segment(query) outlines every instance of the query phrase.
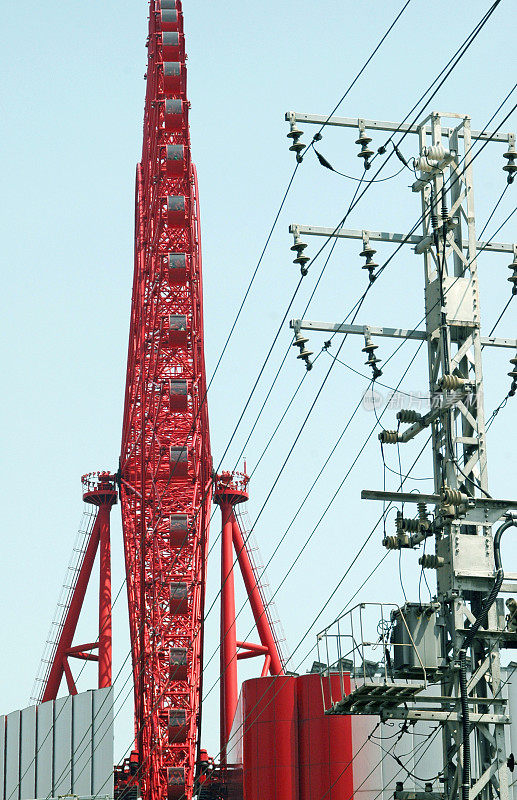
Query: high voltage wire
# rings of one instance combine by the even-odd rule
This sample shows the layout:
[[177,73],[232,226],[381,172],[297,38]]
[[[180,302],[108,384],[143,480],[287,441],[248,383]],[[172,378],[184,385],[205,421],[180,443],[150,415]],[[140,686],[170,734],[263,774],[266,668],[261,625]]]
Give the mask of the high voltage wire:
[[[389,552],[387,552],[382,558],[375,568],[371,571],[369,576],[364,580],[361,586],[352,597],[351,599],[345,608],[347,607],[358,592],[365,584],[384,560],[389,554]],[[321,614],[330,600],[337,590],[342,581],[340,581],[340,582],[323,608],[318,616],[314,621],[307,632],[302,639],[297,648],[299,647],[313,627],[318,618]],[[423,450],[422,448],[422,450],[413,463],[413,464],[408,473],[408,474],[404,480],[409,476],[409,473],[413,468],[422,454]],[[127,749],[122,757],[123,758],[125,757],[133,745],[131,744]],[[145,765],[146,764],[141,764],[139,767],[138,772],[142,772],[141,771]],[[150,758],[151,753],[158,747],[159,743],[157,743],[149,755]],[[269,701],[268,706],[274,699],[274,698],[278,692],[274,695],[274,697]],[[301,665],[307,656],[306,654],[303,659],[299,666]],[[101,789],[105,787],[104,786],[99,790],[98,795],[103,790]],[[313,646],[309,652],[309,654],[311,653],[314,648]],[[375,530],[379,523],[378,522],[372,532]],[[275,682],[277,677],[279,676],[275,676]],[[126,695],[126,699],[130,695]],[[265,692],[264,694],[261,699],[265,696]],[[237,731],[238,733],[238,731],[242,725],[241,725]],[[257,703],[255,707],[259,704]],[[294,651],[293,654],[291,655],[294,655]]]
[[[365,392],[355,407],[345,426],[308,491],[305,495],[294,516],[278,542],[272,554],[262,570],[260,576],[257,576],[254,588],[258,585],[260,580],[264,575],[266,570],[272,561],[289,532],[302,509],[309,498],[318,481],[351,424],[363,401],[366,390]],[[282,582],[278,587],[276,591],[278,591],[290,572],[294,567],[309,541],[308,539],[304,546],[292,563]],[[242,611],[247,606],[244,602],[234,618],[237,619]],[[205,664],[205,669],[213,658],[217,650],[216,650]]]
[[[291,342],[287,348],[263,403],[256,418],[245,442],[236,461],[235,469],[242,456],[247,445],[264,410],[275,384],[284,365],[290,350]],[[336,239],[326,259],[316,283],[306,304],[303,316],[306,313],[314,296],[320,282],[333,252],[337,239]],[[359,189],[359,185],[354,194],[350,203],[351,208]],[[355,310],[355,305],[349,313],[346,318]],[[307,371],[300,382],[301,385],[307,374]],[[363,180],[366,170],[364,170],[360,183]],[[361,302],[362,298],[360,297],[357,303]]]
[[[285,192],[262,251],[247,288],[216,365],[195,417],[193,425],[205,403],[208,391],[214,379],[233,333],[264,256],[293,182],[301,160],[296,165]],[[344,100],[381,46],[411,1],[407,0],[404,6],[395,19],[378,44],[335,107],[329,118]]]
[[342,104],[368,65],[374,57],[394,27],[409,5],[412,0],[407,0],[403,7],[382,37],[362,67],[332,110],[313,138],[309,147],[302,157],[303,159],[309,150],[314,146],[314,142],[320,140],[321,133],[331,118]]
[[510,305],[510,304],[515,296],[512,292],[509,298],[493,326],[489,334],[490,338],[498,326],[502,318],[506,312]]
[[[496,0],[489,10],[480,21],[469,36],[465,43],[456,51],[455,55],[448,64],[447,67],[456,59],[453,65],[439,84],[435,90],[427,100],[426,104],[433,98],[448,77],[459,61],[464,55],[484,26],[501,1],[502,0]],[[308,270],[323,251],[330,241],[342,227],[351,212],[371,186],[371,179],[366,181],[366,185],[359,197],[357,197],[357,191],[360,187],[360,184],[357,188],[356,193],[345,215],[325,242],[308,264],[306,269]],[[240,416],[221,459],[221,463],[226,454],[238,428],[255,390],[278,337],[279,333],[278,331],[263,364],[258,377],[254,384],[250,395]],[[301,284],[301,279],[300,279],[289,304],[288,309],[284,316],[285,319],[297,293]],[[376,177],[385,166],[391,155],[390,154],[376,172],[374,178]],[[377,278],[387,265],[391,259],[381,267],[376,276]],[[405,131],[400,139],[397,146],[399,146],[409,131]],[[481,152],[490,140],[488,138],[481,147],[479,152]],[[393,257],[405,242],[401,242],[392,256]],[[420,218],[415,225],[414,229],[408,235],[407,239],[418,225],[420,225]],[[496,112],[497,113],[508,98],[509,94]],[[420,101],[418,101],[411,111],[413,111]],[[438,78],[443,75],[444,71],[443,69]],[[433,86],[437,79],[430,85]],[[505,119],[500,125],[504,124]],[[474,159],[472,157],[470,164]],[[490,123],[493,118],[486,124]]]
[[[386,553],[386,555],[387,555],[387,554]],[[385,555],[385,557],[386,557],[386,556]],[[270,700],[270,702],[271,702],[271,701]]]
[[[279,473],[264,502],[259,512],[259,514],[247,536],[245,539],[244,543],[244,545],[249,538],[249,537],[253,531],[258,521],[258,519],[262,513],[264,509],[264,508],[268,501],[274,488],[275,488],[277,482],[289,458],[296,443],[311,412],[314,407],[314,405],[317,400],[326,380],[327,379],[331,369],[335,362],[333,361],[331,366],[329,370],[319,391],[309,411],[309,413],[305,419],[305,420],[295,440],[291,449],[288,454],[288,455],[281,468]],[[221,588],[214,599],[210,607],[206,613],[205,616],[205,621],[208,616],[210,612],[213,608],[218,597],[222,590],[222,586]],[[343,345],[346,338],[347,338],[347,334],[345,334],[338,350],[338,355]],[[473,161],[475,157],[479,154],[487,142],[485,142],[485,144],[481,147],[479,152],[471,159],[471,163]],[[420,349],[421,345],[420,345],[415,354],[415,355],[410,363],[410,365],[416,356]],[[383,265],[379,271],[379,273],[381,273],[386,265]],[[373,284],[369,284],[369,286],[366,291],[364,296],[366,296],[368,289]],[[507,100],[509,95],[507,95],[507,96],[503,102],[503,105],[506,100]],[[397,350],[398,349],[408,340],[404,340],[404,341]],[[235,565],[237,561],[237,557],[234,562],[233,566],[236,566]],[[360,452],[362,452],[362,450],[366,444],[366,441],[365,443]],[[371,433],[367,440],[368,442],[368,440],[372,434]],[[500,109],[502,104],[501,103],[498,110]],[[360,305],[359,307],[357,310],[360,310]],[[335,334],[330,338],[332,339],[334,335],[337,335]],[[501,126],[504,122],[504,119],[502,124],[501,122]],[[373,430],[375,429],[376,425],[375,425]],[[494,118],[492,117],[490,121]],[[210,658],[213,658],[213,654],[212,657]],[[477,254],[476,257],[477,259]],[[276,554],[276,549],[275,552]],[[269,561],[268,564],[270,563]],[[224,582],[223,585],[224,587]]]
[[[252,395],[258,385],[258,381],[265,367],[273,349],[275,343],[277,339],[284,321],[287,316],[290,307],[299,289],[302,280],[304,276],[302,274],[302,279],[300,279],[291,300],[280,327],[278,330],[276,335],[260,371],[259,376],[252,390]],[[218,471],[233,439],[243,417],[243,415],[248,405],[251,398],[251,394],[247,401],[244,409],[235,427],[229,442],[218,465],[217,470]],[[360,197],[351,204],[347,213],[341,221],[336,228],[333,233],[334,233],[340,229],[346,220],[347,216],[351,210],[357,203],[365,193],[368,189],[371,184],[371,182],[368,183]],[[468,46],[474,41],[475,36],[477,36],[481,29],[488,19],[490,15],[498,4],[499,4],[500,0],[497,1],[492,7],[491,11],[484,17],[482,21],[482,26],[480,22],[475,30],[475,35],[469,43]],[[376,275],[376,279],[380,275],[385,268],[405,242],[404,239],[398,246],[395,251],[387,260],[382,267],[381,267]],[[332,233],[328,238],[326,242],[320,249],[316,254],[310,263],[312,265],[316,259],[321,253],[332,237]],[[500,105],[496,112],[492,116],[487,125],[492,121],[500,109],[504,104],[510,95],[514,91],[515,85],[507,96]],[[492,138],[491,136],[484,142],[479,151],[470,161],[471,164],[474,161],[476,157],[484,148]],[[492,137],[493,136],[511,114],[515,108],[515,105],[514,107],[507,116],[500,124],[496,131],[492,133]],[[406,238],[407,239],[420,223],[420,222],[424,215],[422,215]],[[361,303],[362,301],[373,284],[370,283],[367,288],[364,295],[360,300]],[[461,54],[454,65],[455,66],[466,51],[467,47]],[[385,165],[388,159],[387,158],[383,165],[379,169],[376,174],[377,176]],[[452,68],[442,82],[438,88],[442,85],[452,70]],[[407,131],[400,140],[399,145],[400,143],[407,133]],[[333,249],[337,240],[336,239],[331,249]],[[354,197],[357,195],[357,189],[361,187],[357,187]],[[336,334],[335,333],[331,337],[331,341]],[[444,191],[445,185],[443,186],[442,192]],[[318,283],[321,278],[321,273],[318,281]],[[170,477],[167,484],[167,486],[170,481]],[[429,100],[435,95],[433,94]],[[197,512],[196,514],[195,520],[197,517]],[[443,72],[439,74],[443,74]],[[207,492],[209,491],[207,488]]]
[[[259,269],[284,205],[298,169],[303,159],[299,162],[297,162],[285,192],[262,251],[235,318],[209,382],[207,392],[210,387],[232,336],[245,303],[254,282],[257,273]],[[326,124],[343,102],[377,53],[411,2],[411,0],[407,0],[403,7],[382,37],[335,106],[328,116],[326,122],[321,126],[320,131],[324,128]]]
[[[322,608],[305,633],[288,660],[291,660],[296,652],[307,637],[317,621],[328,605],[342,583],[352,565],[350,566],[345,574],[339,582]],[[384,554],[380,561],[370,573],[356,593],[361,589],[388,555],[389,555],[389,551]],[[269,687],[259,699],[252,709],[252,712],[258,708],[259,704],[269,691]],[[304,656],[295,669],[295,672],[301,666],[310,653],[314,650],[314,645],[305,656]],[[426,445],[424,446],[415,460],[409,471],[410,473],[413,468],[422,454]],[[262,713],[273,701],[280,690],[279,688],[277,691],[269,701],[264,709],[259,713]],[[244,722],[234,731],[232,738],[242,729]],[[369,539],[378,526],[382,518],[381,517],[369,536],[368,539]],[[276,683],[279,676],[274,676],[270,686],[274,685]],[[353,596],[343,611],[344,612],[355,595]]]
[[[223,358],[253,284],[275,229],[282,210],[284,206],[298,169],[303,158],[296,165],[289,181],[281,202],[255,268],[225,342],[200,404],[196,417],[196,419],[205,403],[207,395]],[[361,69],[357,74],[329,116],[328,120],[344,100],[375,55],[412,0],[407,0],[404,6],[401,10]]]
[[[268,246],[291,187],[295,176],[301,161],[296,163],[296,165],[278,210],[255,269],[227,338],[215,368],[201,402],[193,423],[193,426],[205,403],[208,391],[213,381],[243,308],[253,283]],[[409,4],[411,0],[408,0],[378,44],[335,107],[329,118],[344,100],[391,31]],[[174,473],[177,465],[175,464],[172,473]],[[256,387],[252,389],[252,395]],[[294,295],[291,302],[291,304],[294,300]],[[269,358],[267,356],[265,364]],[[263,370],[259,374],[259,380],[261,374]]]
[[[493,11],[497,6],[499,4],[500,0],[496,4],[495,2],[491,10],[486,17],[485,22],[487,21],[488,17]],[[406,5],[403,10],[404,10],[407,5],[406,3]],[[479,33],[479,29],[476,34]],[[213,380],[213,375],[212,378]],[[484,22],[483,23],[484,25]],[[470,44],[469,45],[470,47]],[[294,178],[294,175],[293,176]],[[363,193],[364,195],[364,192]],[[240,311],[239,312],[240,314]]]
[[[387,361],[386,364],[390,360],[401,347],[405,344],[407,340],[404,340],[401,344],[390,357]],[[387,265],[388,262],[385,262],[379,271],[379,273],[380,275]],[[340,348],[340,350],[343,344],[343,343],[347,337],[347,334],[345,334],[341,343]],[[483,229],[483,233],[486,228],[486,226],[490,220],[493,215],[493,211],[492,213],[489,218],[489,219],[485,225],[485,228]],[[493,237],[491,237],[491,238],[485,245],[483,249],[488,245]],[[479,153],[476,153],[474,157],[474,158],[471,159],[471,163],[478,154],[479,156]],[[336,335],[336,331],[331,337],[330,342],[335,335]],[[507,95],[507,96],[503,102],[503,103],[507,100],[510,95]],[[485,142],[479,152],[481,152],[481,151],[487,142]],[[501,199],[500,197],[499,200],[497,201],[496,208],[499,203]],[[479,254],[479,253],[477,253],[475,257],[476,260]],[[397,250],[400,249],[401,245],[398,246]],[[494,236],[496,235],[498,231],[497,230],[494,234]],[[422,321],[426,318],[426,314],[423,319],[420,321]],[[498,109],[498,111],[500,110],[501,106],[501,104]],[[338,358],[336,357],[338,356],[333,356],[334,359]],[[389,260],[388,261],[393,257],[393,253]],[[416,223],[419,224],[420,220]],[[490,122],[493,118],[494,114],[491,119]],[[502,125],[504,122],[504,121],[500,124]],[[338,349],[338,353],[339,355],[339,351]],[[481,252],[482,250],[478,251]],[[368,285],[371,286],[372,284]],[[497,229],[500,230],[500,229],[501,228]],[[368,290],[369,289],[365,290],[368,291]],[[497,110],[496,113],[497,115]],[[505,222],[507,221],[506,219]],[[470,261],[469,264],[470,266]]]
[[[421,222],[424,216],[422,215],[405,238],[405,240],[398,245],[394,253],[387,260],[382,266],[379,270],[376,276],[377,278],[379,276],[388,264],[402,247],[405,242],[418,226]],[[325,269],[328,263],[329,257],[327,257],[325,264],[321,272],[316,285],[310,298],[308,303],[302,316],[304,316],[311,301],[314,295],[314,293]],[[276,374],[274,379],[273,384],[276,383],[279,373],[286,359],[289,347],[285,354],[278,370]],[[515,89],[515,85],[503,102],[491,118],[487,125],[491,122],[508,98]],[[482,235],[495,210],[499,204],[502,198],[502,195],[498,201],[481,234]],[[273,386],[272,386],[269,391],[264,404],[266,403],[271,393]],[[335,238],[331,250],[331,254],[337,242],[337,238]],[[250,437],[254,429],[258,420],[258,418],[254,424],[250,433]],[[259,418],[264,408],[264,406],[262,406],[259,414]],[[336,334],[335,332],[330,338],[330,342]],[[338,231],[342,225],[337,227],[335,231]],[[245,446],[246,446],[249,440],[249,436],[246,441]],[[239,458],[242,456],[243,451],[242,449]],[[476,156],[470,160],[472,164],[472,162]],[[306,375],[305,375],[300,383],[305,379]],[[503,190],[503,195],[506,190],[507,189]],[[345,319],[342,324],[346,321],[346,317]],[[354,368],[348,367],[352,370]],[[501,124],[504,124],[504,120]]]
[[[384,560],[384,558],[385,558],[387,554],[386,553],[382,560]],[[312,625],[311,628],[313,627]],[[495,235],[495,234],[494,233],[494,235]],[[305,637],[304,636],[304,638],[305,638]]]
[[212,384],[233,334],[260,267],[282,211],[300,164],[297,162],[286,189],[263,248],[241,302],[214,369],[206,390],[206,395]]
[[[359,591],[362,586],[364,586],[367,581],[375,571],[380,564],[388,554],[389,553],[386,553],[381,560],[377,566],[372,570],[370,574],[365,580],[361,586],[358,590]],[[131,672],[130,674],[126,680],[122,688],[119,692],[119,695],[117,696],[120,696],[124,688],[128,681],[131,676]],[[307,633],[303,638],[300,643],[301,644],[304,640],[314,625],[314,622],[311,626],[311,627]],[[129,692],[124,699],[123,704],[127,699],[127,698],[132,690],[132,687],[131,687]],[[132,743],[127,750],[125,754],[123,757],[125,757],[131,748],[132,747]],[[156,708],[159,702],[159,697],[156,701],[155,705],[155,709]],[[411,470],[418,459],[420,457],[418,456],[413,465],[410,469],[411,472]],[[159,743],[157,743],[153,749],[152,753],[157,747],[158,747]],[[139,768],[139,772],[144,766],[144,764],[141,764]],[[103,787],[102,786],[98,793],[99,795],[100,793],[104,787]],[[100,742],[97,744],[97,748],[99,746]],[[322,611],[320,612],[320,616],[322,612],[323,614],[323,608]],[[121,709],[116,713],[118,714],[119,713]],[[303,660],[306,660],[304,659],[308,656],[305,656]],[[119,675],[121,671],[122,670],[119,670]],[[103,737],[102,738],[107,734],[105,733]],[[353,598],[355,595],[351,598],[353,599]],[[311,652],[313,648],[311,648]],[[118,676],[117,676],[115,680],[116,680]],[[103,718],[106,719],[106,718],[107,717]],[[149,755],[151,755],[150,753]],[[373,534],[373,531],[372,532]],[[357,592],[356,593],[357,595]],[[293,654],[294,656],[294,653]],[[122,709],[122,706],[121,707]],[[101,740],[102,742],[102,739]],[[107,781],[106,782],[107,784]]]
[[[374,432],[377,426],[377,422],[366,438],[346,473],[304,544],[291,564],[289,568],[277,587],[271,599],[273,600],[285,582],[317,530],[337,496],[341,490]],[[255,587],[275,556],[306,501],[307,496],[302,502],[297,511],[290,524],[278,543],[272,555],[262,571],[261,575],[256,578]],[[346,431],[362,402],[364,394],[359,403],[356,407],[332,451],[310,489],[309,494],[312,490]],[[373,534],[373,530],[348,568],[340,582],[339,586],[347,575],[369,540]],[[420,349],[424,342],[422,342],[410,362],[399,381],[399,386],[404,379],[417,356]],[[245,607],[247,603],[244,603],[237,614],[236,620]],[[216,649],[205,666],[207,666],[214,657],[217,651]],[[215,599],[206,615],[206,617],[215,603]],[[219,679],[212,686],[210,691],[216,686]],[[251,534],[252,528],[245,539],[247,540]],[[385,413],[388,408],[385,408],[381,415]],[[251,631],[245,636],[247,637]]]

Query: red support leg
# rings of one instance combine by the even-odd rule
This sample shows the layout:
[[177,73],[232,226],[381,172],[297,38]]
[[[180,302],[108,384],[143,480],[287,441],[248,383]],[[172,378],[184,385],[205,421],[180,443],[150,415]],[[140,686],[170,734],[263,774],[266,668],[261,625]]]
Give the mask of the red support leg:
[[221,639],[220,658],[221,680],[221,747],[221,763],[226,766],[226,746],[230,736],[231,728],[238,701],[237,674],[237,657],[233,560],[232,533],[234,518],[232,504],[224,501],[221,505],[223,526],[222,531],[221,572]]
[[63,658],[63,668],[66,679],[68,690],[70,695],[77,695],[77,690],[69,664],[67,657]]
[[232,529],[233,541],[243,579],[259,636],[262,645],[267,647],[271,658],[268,667],[271,674],[276,675],[283,674],[283,668],[274,636],[273,635],[257,583],[257,579],[254,573],[238,521],[233,516],[233,524]]
[[56,699],[64,672],[64,661],[72,643],[95,557],[99,541],[100,526],[98,517],[93,528],[80,571],[60,636],[52,665],[42,697],[42,702]]
[[[65,673],[70,694],[77,692],[67,658],[69,654],[89,660],[99,660],[98,686],[103,688],[111,685],[111,577],[110,554],[110,508],[118,501],[114,475],[101,472],[83,476],[83,498],[85,502],[98,507],[98,513],[90,537],[57,645],[52,664],[42,696],[42,702],[56,699],[64,673]],[[72,644],[94,562],[100,541],[99,639],[99,657],[81,652],[78,656]],[[98,643],[93,643],[89,646],[82,645],[87,649],[93,649]]]
[[271,659],[270,655],[268,654],[265,658],[263,668],[261,673],[261,677],[266,677],[270,667]]
[[98,687],[103,688],[111,686],[112,674],[112,630],[111,607],[111,567],[110,544],[110,505],[104,505],[99,508],[100,540],[100,573],[99,596],[99,650]]

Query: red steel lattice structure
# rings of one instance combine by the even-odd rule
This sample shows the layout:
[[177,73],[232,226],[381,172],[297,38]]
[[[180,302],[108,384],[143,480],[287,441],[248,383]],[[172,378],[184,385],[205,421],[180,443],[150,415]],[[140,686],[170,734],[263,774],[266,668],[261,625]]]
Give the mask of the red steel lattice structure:
[[137,166],[135,260],[120,470],[121,499],[135,690],[135,725],[141,789],[146,800],[192,796],[200,712],[205,574],[211,489],[211,466],[203,343],[202,289],[197,180],[190,153],[183,18],[180,0],[150,0],[147,83],[142,162]]

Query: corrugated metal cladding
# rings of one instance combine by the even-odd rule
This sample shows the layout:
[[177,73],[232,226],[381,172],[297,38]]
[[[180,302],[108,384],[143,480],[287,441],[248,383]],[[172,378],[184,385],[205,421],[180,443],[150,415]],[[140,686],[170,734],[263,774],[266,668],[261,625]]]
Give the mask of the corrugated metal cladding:
[[0,716],[0,800],[30,800],[34,798],[47,799],[69,794],[81,796],[113,796],[113,688],[109,687],[62,698]]

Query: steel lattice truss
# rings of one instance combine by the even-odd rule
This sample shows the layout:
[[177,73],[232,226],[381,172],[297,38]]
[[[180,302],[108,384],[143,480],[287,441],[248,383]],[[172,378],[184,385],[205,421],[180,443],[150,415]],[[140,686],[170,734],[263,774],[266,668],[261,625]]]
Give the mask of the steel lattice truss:
[[205,573],[211,488],[211,466],[203,344],[202,292],[197,181],[190,154],[182,5],[174,0],[150,0],[147,84],[142,162],[137,166],[135,260],[120,471],[121,495],[135,691],[135,723],[142,790],[144,798],[191,797],[195,763],[200,706]]

